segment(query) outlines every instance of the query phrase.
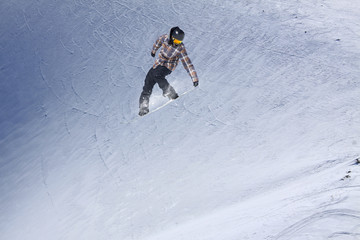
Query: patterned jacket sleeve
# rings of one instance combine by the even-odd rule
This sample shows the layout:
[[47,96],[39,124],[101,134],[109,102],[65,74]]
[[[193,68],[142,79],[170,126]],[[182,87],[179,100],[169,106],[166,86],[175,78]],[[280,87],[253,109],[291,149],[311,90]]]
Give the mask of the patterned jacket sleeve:
[[156,41],[153,46],[152,53],[155,54],[156,54],[156,51],[160,48],[162,44],[165,40],[167,36],[165,33],[164,35],[160,36]]
[[189,74],[192,79],[193,82],[195,82],[199,81],[197,74],[193,65],[189,57],[188,56],[187,52],[184,46],[181,52],[181,60],[184,67]]

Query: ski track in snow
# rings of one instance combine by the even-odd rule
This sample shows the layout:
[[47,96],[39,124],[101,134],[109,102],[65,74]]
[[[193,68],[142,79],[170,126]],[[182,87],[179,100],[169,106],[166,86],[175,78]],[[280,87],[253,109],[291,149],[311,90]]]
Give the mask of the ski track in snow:
[[[291,226],[280,233],[276,236],[275,235],[274,239],[287,239],[303,228],[307,225],[327,218],[336,218],[340,219],[345,218],[349,218],[357,220],[360,219],[360,212],[346,209],[332,209],[334,210],[329,210],[314,214],[313,215],[302,220]],[[345,235],[356,236],[360,234],[354,233],[333,233],[330,237],[332,236],[344,234]]]

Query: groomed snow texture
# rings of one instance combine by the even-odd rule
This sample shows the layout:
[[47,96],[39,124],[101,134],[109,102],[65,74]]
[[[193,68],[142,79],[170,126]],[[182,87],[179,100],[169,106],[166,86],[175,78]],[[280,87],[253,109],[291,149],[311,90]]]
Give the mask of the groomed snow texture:
[[[346,240],[360,239],[360,167],[356,160],[360,155],[360,7],[357,0],[304,0],[292,1],[268,0],[246,1],[215,0],[181,1],[155,0],[35,0],[2,0],[0,7],[0,240],[260,240],[316,240],[323,239]],[[149,53],[157,37],[168,32],[175,25],[185,30],[185,45],[201,81],[196,89],[181,63],[168,79],[179,94],[189,92],[157,111],[142,118],[138,116],[138,101],[147,71],[152,67],[154,60]],[[167,102],[156,85],[151,98],[150,111]]]

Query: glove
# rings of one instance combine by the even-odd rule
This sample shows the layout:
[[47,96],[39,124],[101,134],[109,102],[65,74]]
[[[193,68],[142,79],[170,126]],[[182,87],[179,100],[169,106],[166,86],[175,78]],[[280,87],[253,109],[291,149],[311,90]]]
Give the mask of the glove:
[[199,82],[200,81],[195,81],[194,83],[193,81],[193,86],[196,87],[198,86]]
[[154,57],[155,57],[155,53],[151,52],[151,56]]

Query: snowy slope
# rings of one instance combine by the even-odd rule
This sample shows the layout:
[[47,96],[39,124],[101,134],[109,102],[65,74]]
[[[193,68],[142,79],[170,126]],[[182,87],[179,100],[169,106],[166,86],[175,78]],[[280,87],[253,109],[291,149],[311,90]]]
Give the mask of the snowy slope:
[[[359,157],[360,131],[360,7],[355,0],[313,1],[170,1],[92,1],[88,0],[36,1],[1,1],[0,80],[0,239],[142,239],[217,239],[360,239],[360,196],[359,167],[355,159]],[[153,42],[173,26],[180,26],[186,33],[185,44],[200,78],[200,86],[155,113],[142,118],[137,116],[138,100],[146,73],[153,63],[150,53]],[[181,65],[167,78],[180,94],[193,89],[190,78]],[[156,85],[151,100],[151,110],[166,102]]]

